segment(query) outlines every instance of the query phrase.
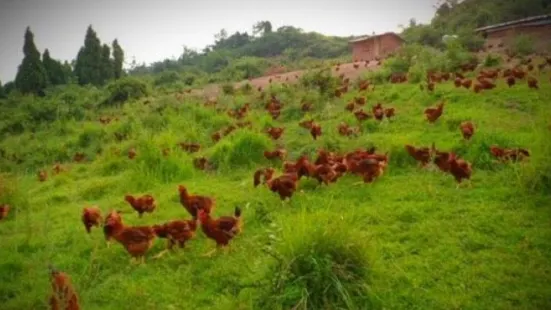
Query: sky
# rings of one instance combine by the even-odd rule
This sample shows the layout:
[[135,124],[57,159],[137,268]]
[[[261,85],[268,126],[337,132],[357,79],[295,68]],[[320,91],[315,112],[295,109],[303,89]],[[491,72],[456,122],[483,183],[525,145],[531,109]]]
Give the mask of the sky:
[[252,25],[261,20],[270,20],[274,30],[283,25],[288,25],[328,35],[346,36],[399,31],[398,24],[408,24],[411,17],[420,22],[429,22],[434,13],[435,0],[341,0],[337,1],[311,0],[237,0],[231,1],[221,0],[60,0],[0,0],[0,81],[6,82],[13,80],[22,58],[23,35],[27,26],[31,27],[37,47],[41,53],[47,48],[53,58],[70,61],[74,59],[83,43],[87,26],[92,25],[102,43],[110,43],[117,38],[125,53],[126,61],[130,62],[134,56],[138,63],[149,63],[179,56],[183,50],[183,46],[199,49],[213,43],[215,34],[223,28],[230,34],[236,31],[252,32]]

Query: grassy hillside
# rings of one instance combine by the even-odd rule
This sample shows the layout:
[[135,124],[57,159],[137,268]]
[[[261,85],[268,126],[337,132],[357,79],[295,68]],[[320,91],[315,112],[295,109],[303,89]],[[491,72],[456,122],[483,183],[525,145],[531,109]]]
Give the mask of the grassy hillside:
[[[422,92],[417,84],[382,84],[365,94],[368,111],[377,101],[398,110],[394,122],[369,120],[361,124],[362,134],[356,138],[339,137],[336,127],[343,120],[354,126],[358,122],[343,106],[360,92],[355,87],[340,99],[322,95],[314,89],[273,84],[271,91],[285,104],[280,119],[272,121],[256,91],[219,97],[217,108],[232,108],[248,102],[254,107],[246,119],[253,123],[253,129],[239,129],[214,145],[209,135],[236,121],[204,105],[202,100],[187,96],[179,100],[174,95],[147,88],[148,97],[129,101],[121,106],[104,107],[95,105],[109,96],[108,90],[68,88],[43,99],[23,98],[3,103],[3,107],[19,102],[21,114],[36,116],[19,124],[3,119],[2,170],[11,172],[0,179],[0,203],[9,203],[14,209],[1,223],[2,255],[0,262],[0,302],[3,309],[44,309],[49,291],[47,264],[51,263],[71,276],[83,309],[293,309],[458,309],[550,309],[551,238],[549,192],[551,184],[548,99],[551,95],[548,71],[539,73],[540,91],[530,90],[524,82],[509,89],[501,78],[496,89],[477,94],[464,89],[456,89],[451,82],[438,84],[434,93]],[[131,265],[125,249],[117,244],[107,248],[100,228],[87,235],[80,221],[82,206],[98,205],[104,213],[111,209],[121,210],[126,224],[148,225],[189,216],[178,201],[177,184],[185,184],[191,192],[216,198],[215,216],[230,215],[236,205],[243,208],[244,232],[232,241],[232,252],[208,258],[201,256],[215,246],[201,231],[184,249],[157,260],[151,258],[165,247],[164,241],[158,239],[143,265]],[[257,167],[282,165],[265,160],[261,152],[276,146],[262,130],[271,125],[286,127],[281,143],[289,152],[290,160],[323,148],[342,153],[374,145],[381,152],[389,152],[390,164],[386,174],[371,184],[364,184],[359,177],[347,175],[328,187],[317,187],[314,180],[302,180],[290,203],[282,204],[278,196],[263,187],[252,188],[252,173]],[[473,164],[472,188],[457,188],[452,177],[433,168],[421,169],[406,152],[403,145],[429,146],[433,141],[440,150],[453,150]],[[488,148],[493,144],[530,149],[532,156],[526,163],[500,164],[491,159]],[[141,220],[123,200],[125,194],[151,193],[158,201],[158,209]],[[434,125],[425,122],[422,110],[446,99],[445,113]],[[311,117],[322,125],[323,135],[316,142],[297,122]],[[191,159],[204,155],[216,164],[217,170],[209,173],[195,170]],[[457,126],[464,120],[471,120],[478,130],[470,142],[463,141]],[[198,142],[204,147],[193,157],[179,150],[177,142]],[[88,161],[79,165],[69,160],[77,150],[87,153]],[[52,177],[51,164],[61,160],[68,171]],[[313,112],[300,112],[300,101],[305,97],[314,104]],[[36,170],[46,167],[51,175],[43,184],[37,180]],[[119,117],[106,126],[96,120],[101,116]],[[138,156],[130,161],[125,154],[133,146]],[[162,148],[171,148],[169,157],[162,157]],[[115,133],[127,134],[123,141],[116,140]]]

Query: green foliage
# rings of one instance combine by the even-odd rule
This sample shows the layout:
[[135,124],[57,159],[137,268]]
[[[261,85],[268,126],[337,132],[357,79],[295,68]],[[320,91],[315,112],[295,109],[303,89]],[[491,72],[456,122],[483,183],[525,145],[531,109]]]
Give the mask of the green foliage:
[[119,44],[117,39],[115,39],[112,44],[113,58],[113,68],[114,72],[113,72],[115,80],[116,79],[118,79],[122,77],[124,73],[123,71],[124,57],[124,52],[122,48]]
[[25,39],[23,49],[24,58],[19,66],[15,80],[15,84],[17,88],[21,93],[26,94],[32,93],[37,94],[42,94],[47,85],[47,73],[41,60],[40,55],[34,43],[34,36],[29,27],[27,27],[25,34]]
[[64,67],[62,63],[58,61],[51,58],[47,48],[42,55],[42,61],[47,74],[48,82],[52,85],[58,85],[67,84],[69,76],[67,75],[67,71]]
[[222,92],[226,95],[233,95],[235,92],[235,88],[233,84],[234,83],[226,83],[221,86],[222,90]]
[[496,55],[488,54],[485,58],[483,62],[483,65],[486,67],[494,67],[500,65],[502,58],[498,55]]
[[141,80],[133,77],[125,77],[118,80],[114,81],[107,85],[106,89],[108,93],[108,97],[104,100],[103,104],[110,105],[115,105],[122,104],[130,100],[135,100],[149,95],[150,91],[147,84]]
[[532,37],[525,35],[522,34],[515,37],[513,43],[511,47],[511,52],[514,54],[522,56],[530,55],[530,54],[534,53],[535,49],[534,48],[534,43]]
[[317,90],[320,94],[326,96],[332,96],[339,83],[338,79],[332,75],[330,69],[320,69],[318,70],[313,70],[306,73],[301,76],[300,82],[303,87]]
[[275,262],[271,265],[266,275],[269,283],[268,291],[262,297],[258,307],[264,309],[373,309],[373,304],[370,299],[369,288],[371,268],[367,254],[368,244],[365,240],[365,236],[345,226],[343,222],[320,212],[316,216],[304,215],[293,218],[293,224],[289,223],[281,236],[277,236],[277,231],[273,232],[274,225],[270,232],[276,236],[266,250],[275,258]]
[[0,82],[0,99],[2,99],[6,98],[7,94],[1,81]]
[[246,130],[241,130],[222,141],[221,141],[214,146],[211,158],[212,162],[222,169],[249,168],[256,164],[264,162],[263,151],[271,147],[271,143],[269,139],[266,135],[262,135]]
[[98,86],[103,85],[113,78],[122,76],[122,69],[123,55],[122,50],[118,44],[113,44],[113,56],[117,58],[112,60],[110,48],[107,44],[102,45],[96,33],[90,24],[87,30],[84,42],[84,46],[80,49],[76,59],[74,73],[80,85],[90,84]]
[[102,78],[104,82],[113,79],[114,75],[114,64],[110,56],[111,53],[110,48],[107,44],[102,45],[101,58],[101,72]]
[[170,85],[175,83],[181,81],[181,78],[178,72],[170,70],[171,71],[167,71],[163,72],[156,77],[154,81],[154,85],[157,86],[166,85]]

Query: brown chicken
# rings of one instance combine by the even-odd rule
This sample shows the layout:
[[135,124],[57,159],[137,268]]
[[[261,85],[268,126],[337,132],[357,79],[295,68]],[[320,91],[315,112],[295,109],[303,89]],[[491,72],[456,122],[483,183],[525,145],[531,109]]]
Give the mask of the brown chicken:
[[512,76],[508,76],[506,79],[507,85],[510,87],[514,86],[516,82],[515,78]]
[[282,127],[271,127],[267,129],[267,133],[270,135],[272,139],[277,140],[281,137],[284,131],[284,128]]
[[174,245],[178,244],[179,248],[184,248],[186,242],[192,239],[195,235],[197,227],[198,218],[197,214],[192,216],[192,219],[188,220],[173,220],[163,224],[159,225],[154,225],[153,228],[157,236],[157,237],[167,239],[167,249],[156,256],[156,258],[160,258],[162,256],[168,251],[173,249]]
[[214,198],[209,197],[205,196],[193,195],[189,195],[186,187],[182,185],[179,185],[178,190],[179,192],[180,202],[182,205],[192,216],[197,213],[198,208],[202,208],[205,212],[210,213],[214,208],[216,202]]
[[314,120],[303,120],[305,121],[299,122],[299,126],[306,129],[311,129],[313,124],[314,124]]
[[465,121],[460,124],[460,128],[462,135],[465,140],[469,140],[474,135],[475,131],[474,125],[469,121]]
[[[273,175],[275,171],[273,168],[263,168],[256,171],[255,172],[253,178],[253,184],[255,188],[262,183],[264,183],[263,184],[272,179]],[[262,178],[264,178],[264,181],[262,181]]]
[[135,148],[132,148],[128,150],[128,158],[130,159],[134,159],[136,157],[137,153]]
[[385,116],[390,120],[391,118],[395,116],[395,108],[386,108],[384,111]]
[[432,152],[434,155],[434,164],[443,172],[449,172],[450,168],[450,165],[449,160],[450,154],[447,152],[443,152],[436,150],[435,145],[433,142],[432,148]]
[[340,174],[336,172],[332,165],[327,164],[323,164],[315,167],[315,169],[313,173],[313,178],[317,179],[320,186],[322,183],[329,186],[329,183],[335,183],[338,178],[338,177],[343,174]]
[[449,155],[448,163],[449,161],[449,172],[453,175],[459,186],[463,179],[470,179],[472,172],[472,165],[468,162],[462,159],[458,159],[456,154],[452,152]]
[[355,103],[352,101],[348,103],[345,107],[345,109],[352,112],[355,108]]
[[313,123],[311,128],[310,129],[310,133],[314,140],[317,140],[317,136],[318,137],[322,135],[322,129],[320,125],[316,123]]
[[281,200],[284,201],[288,198],[290,199],[296,190],[297,188],[297,184],[298,176],[295,174],[284,174],[280,176],[267,181],[266,183],[269,189],[273,192],[279,194]]
[[460,88],[462,86],[462,82],[461,78],[455,78],[454,83],[454,84],[456,88]]
[[52,168],[54,175],[57,175],[64,171],[64,170],[63,166],[59,163],[55,163],[57,164],[54,164],[53,168]]
[[360,109],[353,113],[358,121],[363,121],[371,117],[372,116],[367,113],[362,110],[364,109]]
[[[125,226],[120,215],[116,216],[109,214],[104,225],[104,233],[107,226],[108,228],[110,238],[111,237],[124,246],[128,253],[132,256],[132,260],[145,262],[145,255],[152,246],[156,236],[155,230],[149,226]],[[115,210],[110,213],[116,212]]]
[[529,88],[535,89],[539,89],[538,82],[539,81],[535,78],[530,76],[530,77],[527,78],[527,81]]
[[409,145],[405,145],[405,148],[409,155],[419,162],[422,167],[424,167],[430,162],[431,158],[431,150],[427,147],[416,148],[416,147]]
[[1,206],[0,204],[0,220],[6,219],[8,215],[10,210],[10,206],[6,204],[2,204]]
[[366,105],[365,104],[366,102],[366,98],[364,97],[354,97],[354,103],[360,106]]
[[101,211],[97,206],[92,206],[94,207],[87,207],[83,208],[82,217],[82,221],[84,225],[85,229],[87,233],[90,233],[92,227],[99,227],[101,223],[102,218]]
[[520,161],[530,156],[530,152],[528,150],[521,148],[502,148],[495,145],[490,146],[490,151],[493,156],[499,160],[503,162],[510,161]]
[[269,160],[279,159],[283,161],[286,157],[287,155],[287,151],[284,149],[277,149],[273,151],[264,151],[264,157]]
[[40,170],[38,173],[38,178],[40,182],[43,182],[47,180],[48,176],[47,171],[43,170]]
[[442,115],[444,106],[444,102],[441,102],[441,103],[436,106],[438,107],[433,107],[425,109],[424,113],[427,119],[430,123],[434,123]]
[[216,143],[216,142],[220,141],[220,140],[222,137],[220,132],[216,132],[211,135],[211,137],[212,141]]
[[472,80],[468,79],[467,79],[462,82],[462,86],[466,89],[470,89],[472,84]]
[[147,194],[137,198],[131,195],[126,194],[128,195],[125,195],[125,201],[128,202],[135,211],[138,212],[140,219],[143,215],[143,213],[152,213],[156,208],[156,204],[155,200],[151,195]]
[[204,157],[193,158],[193,164],[196,169],[201,170],[213,170],[214,168],[214,167],[208,159]]
[[216,242],[217,246],[214,250],[206,254],[207,257],[219,248],[228,246],[230,241],[238,234],[240,233],[242,228],[241,209],[236,206],[233,216],[222,216],[217,219],[213,219],[209,213],[202,209],[199,209],[198,215],[202,230],[206,236]]
[[384,117],[384,110],[381,103],[379,103],[373,107],[372,108],[372,112],[375,119],[379,121],[382,121]]
[[50,273],[50,281],[52,289],[49,300],[50,308],[52,310],[77,310],[81,309],[78,301],[78,297],[74,289],[69,276],[66,273],[56,270],[53,266],[49,265]]
[[104,221],[103,230],[106,242],[108,247],[110,246],[111,239],[113,238],[115,230],[114,227],[117,222],[122,222],[122,219],[119,211],[110,211],[112,212],[108,213]]
[[201,147],[199,144],[195,143],[180,142],[179,145],[181,148],[183,150],[189,153],[194,153],[199,151]]

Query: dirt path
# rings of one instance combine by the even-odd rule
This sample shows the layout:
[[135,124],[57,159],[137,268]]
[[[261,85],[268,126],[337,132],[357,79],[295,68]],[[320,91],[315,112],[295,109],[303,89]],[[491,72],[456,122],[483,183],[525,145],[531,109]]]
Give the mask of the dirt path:
[[[272,79],[272,82],[279,83],[297,83],[300,78],[307,70],[298,70],[300,71],[295,71],[261,77],[250,80],[244,80],[233,84],[238,87],[248,82],[250,84],[255,88],[260,87],[265,88],[270,84],[269,80]],[[376,61],[372,61],[366,67],[364,62],[358,62],[355,64],[359,64],[359,68],[357,69],[352,66],[356,63],[348,63],[340,65],[339,71],[335,71],[335,67],[333,65],[331,73],[336,76],[344,73],[345,77],[353,80],[365,72],[374,70],[380,67],[378,66]],[[220,92],[220,84],[210,84],[200,89],[194,89],[192,92],[193,95],[202,96],[217,96]]]

